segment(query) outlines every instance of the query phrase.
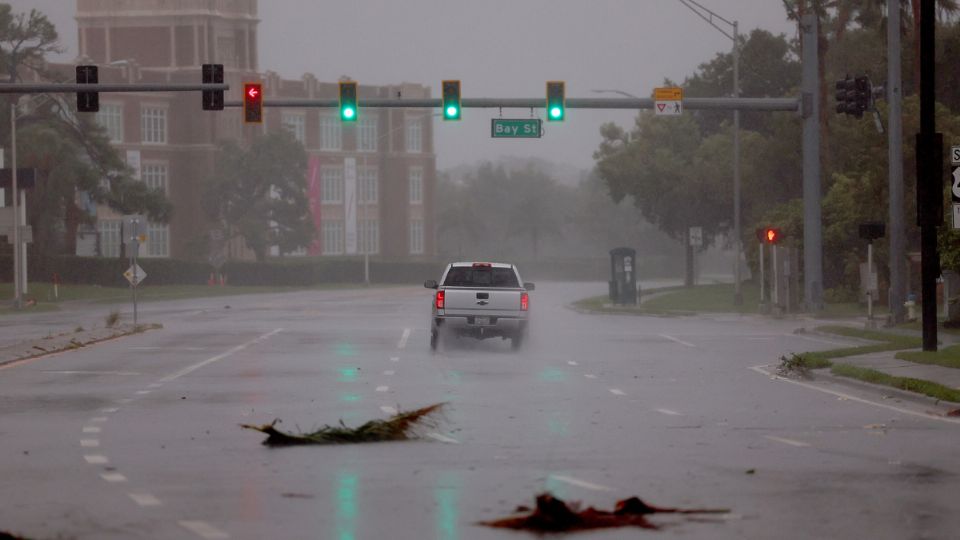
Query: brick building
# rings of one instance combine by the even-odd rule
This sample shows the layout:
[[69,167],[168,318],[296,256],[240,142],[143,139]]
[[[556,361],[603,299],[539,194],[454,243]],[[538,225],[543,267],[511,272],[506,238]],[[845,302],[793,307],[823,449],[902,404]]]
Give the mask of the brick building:
[[[103,94],[97,119],[143,181],[166,192],[175,209],[170,225],[151,224],[142,254],[148,257],[202,257],[211,228],[199,206],[201,180],[212,172],[219,140],[248,141],[257,134],[288,130],[303,144],[309,156],[308,190],[316,231],[314,243],[300,254],[333,256],[371,253],[391,258],[428,257],[435,252],[433,210],[436,169],[431,111],[423,109],[363,109],[356,124],[342,124],[336,110],[266,108],[264,125],[243,125],[240,109],[211,112],[202,111],[199,93],[147,93],[139,94]],[[226,82],[233,86],[226,99],[239,101],[243,82],[263,80],[265,98],[337,98],[337,81],[323,82],[310,73],[297,80],[285,80],[275,73],[258,69],[258,0],[77,0],[79,62],[100,65],[100,82],[199,82],[201,63],[224,63]],[[78,249],[115,257],[120,251],[119,217],[102,207],[97,208],[97,228],[78,239]],[[387,86],[360,86],[360,98],[429,98],[430,87],[406,83]],[[227,246],[229,258],[251,258],[241,239]]]

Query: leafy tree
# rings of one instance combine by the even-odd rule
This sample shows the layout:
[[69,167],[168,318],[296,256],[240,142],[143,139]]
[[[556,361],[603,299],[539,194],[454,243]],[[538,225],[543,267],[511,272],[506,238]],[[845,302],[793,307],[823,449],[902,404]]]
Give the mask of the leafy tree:
[[[28,195],[28,219],[34,231],[33,251],[43,253],[74,253],[77,226],[91,220],[77,205],[78,192],[84,192],[94,202],[104,204],[121,213],[146,213],[153,222],[167,222],[172,212],[164,194],[148,190],[142,182],[135,181],[131,171],[92,116],[77,114],[73,104],[57,96],[34,96],[22,102],[18,110],[18,167],[35,168],[37,172],[36,188]],[[14,14],[9,4],[0,4],[0,67],[10,81],[19,81],[25,73],[32,73],[47,81],[56,76],[47,70],[44,61],[47,54],[60,51],[56,29],[46,16],[35,10],[25,14]],[[10,95],[0,113],[0,125],[10,126],[10,104],[18,102],[18,96]],[[10,148],[10,130],[0,130],[0,145]]]
[[311,224],[306,182],[307,156],[301,144],[289,133],[285,131],[256,138],[248,149],[243,149],[234,142],[225,142],[221,146],[212,177],[207,181],[202,194],[202,204],[205,212],[212,221],[219,223],[228,234],[228,238],[242,237],[247,245],[255,254],[258,261],[265,260],[271,246],[278,245],[281,253],[290,252],[308,245],[312,238],[313,229]]

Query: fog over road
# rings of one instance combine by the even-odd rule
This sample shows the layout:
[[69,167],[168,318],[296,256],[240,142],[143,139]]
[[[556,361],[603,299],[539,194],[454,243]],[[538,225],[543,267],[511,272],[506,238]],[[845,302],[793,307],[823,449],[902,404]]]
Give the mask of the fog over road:
[[[573,300],[603,293],[605,285],[540,283],[531,297],[533,322],[529,341],[515,354],[507,341],[445,343],[435,355],[428,348],[430,290],[409,288],[303,292],[148,304],[144,321],[164,323],[165,329],[0,368],[0,529],[39,538],[210,538],[453,539],[522,538],[526,535],[476,526],[476,522],[505,516],[543,491],[603,508],[634,494],[655,505],[730,508],[731,514],[699,520],[657,519],[670,526],[659,532],[620,530],[578,534],[577,538],[675,537],[702,538],[948,538],[958,530],[958,423],[910,414],[914,407],[870,390],[775,381],[755,368],[788,353],[837,347],[842,341],[792,333],[806,321],[730,316],[658,318],[581,315],[563,307]],[[450,403],[442,421],[419,441],[345,446],[266,448],[261,435],[238,426],[282,419],[281,428],[306,430],[342,420],[349,425],[437,402]],[[44,316],[67,325],[70,313]]]

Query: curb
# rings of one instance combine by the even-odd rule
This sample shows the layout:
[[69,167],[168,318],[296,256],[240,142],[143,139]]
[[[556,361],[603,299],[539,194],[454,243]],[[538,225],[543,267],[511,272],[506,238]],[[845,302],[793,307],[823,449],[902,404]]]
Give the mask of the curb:
[[[68,341],[57,343],[46,349],[40,345],[49,344],[47,339],[25,341],[15,346],[25,348],[32,345],[31,350],[35,349],[40,352],[23,354],[12,358],[0,358],[0,368],[11,366],[23,362],[62,353],[85,348],[97,344],[147,332],[151,330],[163,329],[163,324],[143,324],[135,326],[128,326],[106,336],[94,337],[90,339],[78,339],[75,334]],[[72,334],[56,336],[64,339]]]

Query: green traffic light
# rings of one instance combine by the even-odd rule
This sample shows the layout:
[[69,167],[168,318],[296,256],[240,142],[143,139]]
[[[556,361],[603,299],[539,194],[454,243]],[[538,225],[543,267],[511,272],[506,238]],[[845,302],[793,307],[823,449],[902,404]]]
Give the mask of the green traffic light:
[[458,115],[458,108],[455,106],[448,106],[446,109],[446,114],[447,118],[456,118]]
[[550,110],[550,114],[552,118],[557,119],[561,118],[563,114],[563,110],[559,107],[554,106]]
[[348,108],[344,108],[342,114],[345,119],[353,119],[355,115],[355,111],[353,108],[347,107]]

